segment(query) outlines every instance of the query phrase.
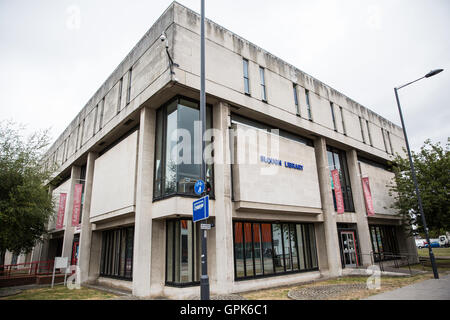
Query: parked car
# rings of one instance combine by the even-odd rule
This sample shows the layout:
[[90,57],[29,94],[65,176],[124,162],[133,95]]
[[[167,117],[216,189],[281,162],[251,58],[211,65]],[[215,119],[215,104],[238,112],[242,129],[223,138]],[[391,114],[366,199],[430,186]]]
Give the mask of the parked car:
[[[432,248],[436,248],[440,247],[440,244],[439,239],[430,239],[431,245]],[[424,245],[425,243],[425,248],[428,248],[428,244],[425,240]]]
[[422,239],[417,239],[415,240],[416,244],[416,247],[420,249],[424,248],[425,246],[426,240]]

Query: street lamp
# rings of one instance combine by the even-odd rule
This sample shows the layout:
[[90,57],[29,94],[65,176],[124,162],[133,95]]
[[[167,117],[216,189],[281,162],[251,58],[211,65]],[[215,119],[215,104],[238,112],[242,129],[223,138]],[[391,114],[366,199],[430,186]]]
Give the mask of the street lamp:
[[434,254],[432,250],[431,244],[425,217],[423,210],[422,202],[415,171],[410,149],[403,117],[401,108],[398,94],[398,90],[399,90],[409,85],[425,78],[429,78],[442,72],[444,69],[437,69],[430,72],[424,76],[418,79],[399,87],[394,89],[398,107],[401,120],[407,148],[411,171],[416,193],[418,198],[419,210],[421,215],[427,241],[429,250],[429,254],[432,267],[435,279],[439,279],[439,277],[436,265]]

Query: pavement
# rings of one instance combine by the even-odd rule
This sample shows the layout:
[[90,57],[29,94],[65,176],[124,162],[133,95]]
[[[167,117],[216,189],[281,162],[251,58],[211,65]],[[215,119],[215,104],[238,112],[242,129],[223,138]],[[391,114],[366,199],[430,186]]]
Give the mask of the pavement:
[[445,275],[441,274],[439,279],[433,279],[427,280],[407,286],[391,291],[371,296],[364,300],[450,300],[450,274]]

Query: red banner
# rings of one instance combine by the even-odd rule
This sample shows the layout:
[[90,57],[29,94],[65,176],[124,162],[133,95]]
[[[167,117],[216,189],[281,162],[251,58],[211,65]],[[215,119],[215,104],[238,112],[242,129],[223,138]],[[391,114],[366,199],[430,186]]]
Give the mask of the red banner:
[[367,216],[374,216],[375,214],[374,208],[373,205],[373,201],[370,188],[369,179],[368,177],[364,177],[366,178],[362,178],[362,182],[364,195],[365,199],[367,214]]
[[73,210],[72,215],[72,226],[79,226],[80,212],[81,208],[81,204],[83,185],[81,184],[76,184],[74,190]]
[[55,228],[58,230],[63,228],[64,224],[64,217],[66,204],[67,194],[65,193],[61,193],[60,196],[60,198],[58,210],[57,219]]
[[339,214],[343,214],[345,210],[344,208],[344,204],[341,186],[339,176],[339,171],[337,170],[333,170],[331,171],[333,183],[337,209],[337,213]]

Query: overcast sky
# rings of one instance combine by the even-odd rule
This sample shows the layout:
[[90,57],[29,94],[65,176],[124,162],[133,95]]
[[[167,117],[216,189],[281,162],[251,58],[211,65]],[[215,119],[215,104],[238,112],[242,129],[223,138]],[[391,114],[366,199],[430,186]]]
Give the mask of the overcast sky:
[[[206,14],[208,18],[306,72],[395,123],[400,124],[393,88],[423,76],[432,69],[443,68],[444,72],[432,78],[424,80],[399,91],[411,146],[416,150],[427,138],[444,143],[450,135],[450,32],[450,0],[290,0],[274,1],[252,0],[239,1],[206,0]],[[52,138],[56,139],[75,117],[100,86],[170,4],[171,0],[34,0],[0,0],[0,120],[9,119],[28,125],[29,131],[51,127]],[[179,0],[181,4],[199,12],[201,0]]]

